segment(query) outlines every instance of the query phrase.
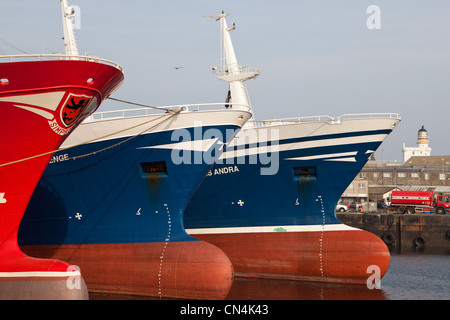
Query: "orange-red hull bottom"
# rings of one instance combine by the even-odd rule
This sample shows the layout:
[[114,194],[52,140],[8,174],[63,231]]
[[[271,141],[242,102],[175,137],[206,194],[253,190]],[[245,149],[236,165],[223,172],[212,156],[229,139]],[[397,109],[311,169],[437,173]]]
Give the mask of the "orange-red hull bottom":
[[224,299],[230,290],[233,280],[233,268],[230,261],[223,251],[206,242],[199,241],[181,242],[108,244],[66,245],[24,246],[20,248],[29,255],[63,260],[79,267],[86,282],[89,291],[94,292],[150,296],[162,298],[189,299]]
[[222,234],[190,234],[194,237],[207,241],[220,248],[226,253],[232,262],[236,277],[252,277],[342,283],[361,284],[374,283],[382,278],[388,269],[390,261],[390,255],[388,249],[382,240],[370,233],[360,230],[344,230],[346,231],[305,232],[238,233]]

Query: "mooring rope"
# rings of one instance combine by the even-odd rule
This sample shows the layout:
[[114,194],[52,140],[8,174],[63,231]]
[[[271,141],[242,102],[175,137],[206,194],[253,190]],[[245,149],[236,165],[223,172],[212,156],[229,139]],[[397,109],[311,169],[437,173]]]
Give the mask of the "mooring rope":
[[[171,112],[168,117],[160,122],[149,128],[147,128],[141,132],[115,144],[93,152],[91,152],[83,155],[75,156],[68,159],[76,160],[76,159],[85,157],[102,152],[115,147],[131,140],[158,126],[164,122],[168,120],[183,110],[179,109],[175,112]],[[127,131],[162,118],[163,117],[167,116],[167,114],[161,116],[156,119],[153,119],[144,123],[133,126],[113,133],[100,138],[97,138],[87,142],[80,144],[80,145],[90,143],[99,139],[103,139],[112,135],[115,135],[122,132]],[[72,146],[65,148],[67,149],[72,148],[79,145],[75,145],[76,146]]]
[[115,101],[116,101],[133,105],[149,108],[159,110],[163,110],[169,112],[174,112],[174,110],[164,107],[158,107],[147,105],[136,103],[129,101],[118,99],[110,97],[108,99]]
[[2,167],[26,161],[30,160],[50,154],[58,152],[67,150],[72,148],[91,143],[98,140],[104,139],[109,137],[135,128],[152,122],[160,119],[166,116],[166,119],[164,119],[158,123],[151,127],[147,128],[141,132],[125,140],[108,147],[99,150],[83,155],[73,157],[68,159],[75,159],[84,157],[104,151],[108,149],[113,148],[132,139],[133,139],[154,128],[165,122],[182,111],[181,108],[175,111],[169,110],[171,112],[162,115],[156,118],[137,125],[120,130],[114,132],[101,137],[100,137],[87,141],[67,147],[58,149],[25,158],[17,160],[2,164],[0,164],[0,167]]

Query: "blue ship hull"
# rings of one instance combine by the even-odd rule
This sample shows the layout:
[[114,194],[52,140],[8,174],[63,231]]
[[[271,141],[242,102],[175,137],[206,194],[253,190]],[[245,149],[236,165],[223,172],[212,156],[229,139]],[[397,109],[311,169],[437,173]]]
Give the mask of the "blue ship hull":
[[[192,126],[181,129],[185,135],[201,138],[193,141],[193,150],[182,149],[176,150],[176,146],[191,142],[178,139],[174,142],[175,130],[165,130],[83,144],[55,154],[33,194],[19,230],[19,243],[24,251],[37,256],[65,257],[67,261],[80,267],[90,291],[104,291],[180,298],[223,298],[228,291],[233,277],[231,264],[221,250],[187,235],[182,220],[187,201],[211,166],[211,162],[204,161],[206,155],[212,157],[220,155],[220,141],[213,142],[204,149],[202,144],[206,133],[212,130],[229,140],[241,126],[218,121],[217,125],[198,128]],[[210,254],[198,261],[192,257],[200,250]],[[180,155],[185,157],[181,163],[172,160]],[[188,285],[194,281],[200,283],[196,289]]]
[[[366,270],[369,265],[380,264],[383,275],[389,264],[389,252],[382,241],[366,232],[345,226],[336,217],[335,208],[339,198],[373,153],[390,133],[398,121],[393,119],[375,120],[350,120],[334,125],[329,123],[280,125],[268,128],[277,131],[281,139],[239,144],[234,148],[249,155],[239,157],[237,151],[231,151],[229,147],[222,157],[222,164],[215,164],[190,201],[186,210],[184,220],[187,233],[209,242],[224,250],[231,259],[236,275],[252,277],[281,278],[320,281],[364,283],[367,278]],[[266,145],[272,146],[272,159],[278,153],[277,174],[262,174],[264,169],[269,170],[267,161],[254,161],[257,155],[262,159]],[[246,135],[247,131],[256,131],[258,135],[262,129],[243,129],[237,136]]]
[[[261,170],[264,166],[256,164],[249,164],[248,157],[243,160],[244,164],[239,164],[236,158],[236,164],[215,164],[189,203],[185,216],[186,229],[266,226],[315,225],[340,223],[334,212],[338,200],[347,187],[368,160],[367,150],[376,150],[381,142],[370,142],[351,145],[339,145],[306,149],[289,150],[279,152],[280,163],[278,172],[274,175],[261,175]],[[351,152],[356,162],[339,161],[339,157],[333,161],[315,160],[290,160],[295,158],[326,154],[346,154]],[[389,134],[391,130],[380,130],[369,132],[363,132],[357,133],[363,135]],[[299,138],[279,141],[280,145],[306,140]],[[347,135],[334,135],[327,138],[333,139]],[[317,137],[312,137],[307,140],[317,139]],[[323,206],[324,215],[320,214]],[[316,199],[321,198],[320,204]],[[299,171],[304,168],[304,172]]]

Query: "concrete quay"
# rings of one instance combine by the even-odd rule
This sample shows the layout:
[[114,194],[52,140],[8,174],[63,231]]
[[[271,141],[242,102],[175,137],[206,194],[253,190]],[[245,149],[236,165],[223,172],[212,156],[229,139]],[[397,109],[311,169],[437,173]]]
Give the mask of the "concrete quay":
[[450,215],[424,214],[403,214],[381,213],[337,213],[337,218],[344,224],[371,232],[381,238],[389,248],[398,252],[403,251],[438,251],[442,253],[450,254]]

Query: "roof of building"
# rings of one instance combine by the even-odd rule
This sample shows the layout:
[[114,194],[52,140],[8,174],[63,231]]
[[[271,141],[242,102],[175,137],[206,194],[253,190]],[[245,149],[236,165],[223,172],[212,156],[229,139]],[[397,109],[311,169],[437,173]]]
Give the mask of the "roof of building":
[[450,186],[406,186],[402,185],[392,186],[370,186],[369,184],[369,194],[372,196],[379,196],[389,192],[393,190],[412,191],[429,191],[437,193],[450,193]]
[[405,191],[428,191],[438,193],[443,193],[447,194],[450,193],[450,186],[399,186],[399,189]]
[[407,160],[403,165],[403,167],[412,167],[410,166],[417,167],[450,167],[450,155],[444,155],[440,156],[414,156]]
[[369,197],[371,201],[383,201],[384,198],[393,190],[399,190],[399,188],[398,187],[390,186],[369,186]]

